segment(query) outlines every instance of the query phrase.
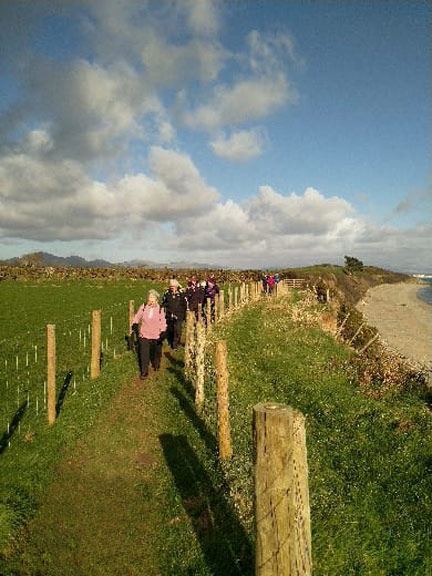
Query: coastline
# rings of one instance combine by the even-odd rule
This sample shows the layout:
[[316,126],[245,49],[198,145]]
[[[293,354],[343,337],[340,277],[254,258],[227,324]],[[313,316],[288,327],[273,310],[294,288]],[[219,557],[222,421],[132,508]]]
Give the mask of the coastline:
[[383,284],[369,289],[364,299],[356,306],[364,315],[368,323],[379,331],[382,341],[388,346],[407,358],[412,364],[432,370],[432,305],[421,300],[418,294],[423,285],[419,283],[404,282],[395,284]]

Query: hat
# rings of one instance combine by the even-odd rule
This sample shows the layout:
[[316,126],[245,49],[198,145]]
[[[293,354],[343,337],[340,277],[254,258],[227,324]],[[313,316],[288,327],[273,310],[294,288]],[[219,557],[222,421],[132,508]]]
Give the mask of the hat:
[[179,282],[175,279],[170,279],[169,284],[170,287],[177,287],[179,286]]
[[200,284],[201,287],[206,287],[206,282],[205,281],[201,281]]

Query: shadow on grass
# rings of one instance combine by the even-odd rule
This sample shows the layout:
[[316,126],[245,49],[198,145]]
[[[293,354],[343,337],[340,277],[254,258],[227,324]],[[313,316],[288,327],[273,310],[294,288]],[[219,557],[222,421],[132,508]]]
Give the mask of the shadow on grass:
[[190,519],[199,541],[208,566],[214,576],[246,575],[253,573],[253,561],[251,545],[247,535],[230,504],[222,492],[217,490],[213,485],[211,479],[193,450],[190,446],[187,437],[183,435],[175,436],[168,434],[163,434],[159,438],[163,450],[164,456],[182,500],[183,506]]
[[190,398],[194,399],[195,395],[195,391],[192,385],[189,380],[185,378],[184,371],[184,362],[181,360],[174,357],[170,352],[166,352],[165,356],[171,365],[167,367],[167,371],[175,376],[178,382],[182,387],[186,391]]
[[173,386],[170,389],[171,394],[178,400],[180,407],[191,422],[205,443],[209,451],[214,455],[217,451],[217,439],[210,431],[203,420],[196,412],[195,407],[190,398],[189,398],[180,390]]
[[56,416],[57,418],[59,414],[63,405],[70,383],[72,379],[72,371],[69,371],[66,376],[59,394],[56,405]]
[[27,401],[24,401],[18,408],[9,424],[8,430],[4,432],[0,440],[0,453],[1,455],[8,446],[10,440],[14,434],[24,416],[27,406]]

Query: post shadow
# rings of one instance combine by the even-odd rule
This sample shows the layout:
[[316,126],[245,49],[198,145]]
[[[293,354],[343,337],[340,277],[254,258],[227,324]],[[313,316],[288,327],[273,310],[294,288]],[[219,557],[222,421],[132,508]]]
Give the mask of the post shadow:
[[192,400],[195,395],[195,391],[192,385],[189,380],[185,377],[184,368],[184,362],[172,356],[171,352],[165,352],[165,356],[169,361],[172,365],[167,367],[167,371],[173,374],[176,378],[179,383],[187,393]]
[[0,440],[0,454],[2,454],[7,447],[10,440],[14,434],[24,416],[25,411],[27,407],[27,401],[24,401],[18,408],[9,424],[9,431],[6,430],[3,434]]
[[217,440],[214,434],[209,430],[204,421],[197,413],[194,405],[188,397],[180,390],[172,386],[170,389],[171,394],[178,400],[180,407],[191,422],[205,443],[208,450],[213,454],[217,453],[218,446],[217,444]]
[[56,403],[56,416],[57,418],[59,414],[63,405],[65,397],[72,379],[72,371],[69,371],[66,376],[65,378],[61,389]]
[[183,506],[190,519],[199,541],[208,566],[214,576],[253,575],[253,557],[251,543],[233,508],[223,493],[214,487],[208,474],[191,447],[186,436],[182,435],[176,436],[169,434],[162,434],[159,438],[167,464],[171,472],[178,491],[182,499]]

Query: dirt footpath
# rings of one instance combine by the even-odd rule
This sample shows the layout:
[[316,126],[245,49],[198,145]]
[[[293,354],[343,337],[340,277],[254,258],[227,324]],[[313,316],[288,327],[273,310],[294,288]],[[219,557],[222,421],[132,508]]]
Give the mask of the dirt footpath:
[[151,492],[154,478],[161,466],[162,456],[158,438],[160,427],[153,405],[158,402],[157,393],[160,378],[150,378],[144,382],[136,379],[121,390],[86,438],[74,445],[56,471],[56,481],[49,486],[40,512],[28,527],[28,539],[21,554],[19,574],[42,574],[46,576],[68,575],[73,576],[141,575],[154,576],[159,573],[156,559],[151,555],[155,548],[153,526],[157,529],[154,504]]
[[432,306],[420,300],[417,295],[421,286],[413,283],[382,284],[369,290],[364,300],[359,303],[358,308],[365,316],[370,325],[375,326],[380,333],[383,341],[392,348],[415,363],[432,369]]

